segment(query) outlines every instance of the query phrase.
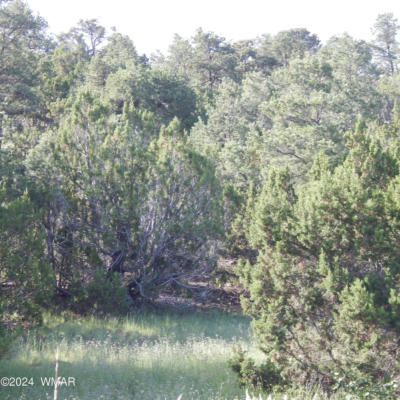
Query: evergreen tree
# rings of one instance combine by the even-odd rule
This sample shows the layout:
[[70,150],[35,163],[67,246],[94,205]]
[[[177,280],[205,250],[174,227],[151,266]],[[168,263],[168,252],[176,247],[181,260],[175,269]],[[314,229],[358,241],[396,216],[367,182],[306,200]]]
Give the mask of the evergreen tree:
[[302,58],[307,55],[315,54],[319,49],[321,45],[317,35],[311,33],[307,30],[303,28],[299,28],[280,32],[272,37],[269,35],[264,35],[259,46],[258,51],[260,55],[272,57],[276,60],[278,65],[287,66],[291,60],[298,58]]
[[399,54],[399,45],[396,39],[397,33],[400,27],[397,20],[392,13],[379,14],[372,30],[375,36],[374,47],[376,57],[384,69],[386,73],[391,76],[398,70],[397,61]]
[[295,194],[288,171],[273,172],[251,210],[248,240],[259,253],[257,263],[238,266],[238,272],[249,291],[249,297],[243,300],[243,306],[253,318],[253,327],[259,347],[266,355],[266,367],[271,372],[264,377],[266,386],[279,382],[293,385],[318,384],[329,391],[343,384],[359,388],[384,388],[384,384],[399,376],[395,348],[399,337],[398,302],[400,266],[398,260],[399,243],[394,226],[398,214],[396,189],[399,175],[398,162],[365,127],[360,121],[354,132],[348,135],[349,154],[343,164],[332,170],[326,159],[319,157],[312,170],[312,179]]
[[97,99],[89,91],[82,91],[73,102],[71,115],[63,121],[58,131],[48,133],[30,156],[31,172],[40,178],[39,184],[46,187],[50,184],[51,190],[43,223],[48,233],[47,250],[54,268],[59,273],[58,286],[59,290],[77,291],[81,284],[86,286],[97,266],[108,266],[108,270],[128,273],[133,296],[147,297],[149,290],[167,282],[180,284],[180,277],[213,265],[207,247],[208,241],[218,237],[220,217],[216,181],[211,163],[191,149],[182,133],[182,128],[176,119],[159,133],[158,125],[151,113],[138,111],[133,105],[125,105],[123,112],[118,118],[112,114],[109,105]]
[[47,24],[41,17],[35,16],[25,3],[19,0],[0,3],[0,125],[0,146],[1,148],[2,126],[5,119],[18,120],[21,125],[28,119],[37,118],[44,119],[43,104],[39,90],[41,78],[38,73],[37,66],[40,56],[48,50],[50,43],[45,33]]

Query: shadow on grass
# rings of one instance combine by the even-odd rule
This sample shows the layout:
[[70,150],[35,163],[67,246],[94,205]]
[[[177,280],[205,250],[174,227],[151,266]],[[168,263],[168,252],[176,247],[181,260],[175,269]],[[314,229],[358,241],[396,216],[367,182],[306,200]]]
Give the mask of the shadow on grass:
[[[108,318],[103,319],[94,317],[69,319],[47,316],[43,327],[27,333],[17,341],[4,359],[0,360],[0,376],[33,378],[33,385],[0,388],[0,399],[27,399],[31,400],[52,399],[54,387],[42,379],[54,376],[55,350],[60,347],[59,377],[74,378],[75,385],[64,385],[59,388],[59,400],[126,399],[177,399],[181,393],[185,393],[184,399],[232,399],[242,394],[235,377],[228,367],[227,362],[231,344],[237,339],[250,341],[249,318],[215,312],[183,314],[176,312],[153,313],[134,315],[124,319]],[[223,348],[222,352],[217,349],[220,344]]]
[[202,312],[190,312],[184,313],[173,310],[164,311],[135,314],[120,319],[114,318],[97,318],[93,317],[70,319],[58,319],[47,316],[45,325],[35,334],[43,337],[59,340],[63,339],[67,340],[79,336],[86,340],[105,340],[110,339],[116,342],[133,342],[140,339],[155,340],[161,337],[167,337],[182,342],[194,337],[214,338],[218,337],[227,340],[236,339],[251,340],[250,318],[246,316],[229,314],[216,311]]
[[[177,399],[181,393],[186,393],[185,399],[210,399],[215,397],[231,399],[243,393],[238,386],[233,375],[227,368],[225,361],[215,361],[211,360],[198,364],[194,361],[186,364],[178,362],[174,365],[157,365],[139,366],[132,362],[125,361],[118,364],[114,362],[107,362],[92,364],[84,361],[75,363],[64,362],[61,360],[59,364],[59,376],[64,377],[66,382],[71,381],[70,377],[74,378],[74,384],[65,384],[58,388],[59,395],[58,399],[77,399],[81,400],[104,399]],[[0,369],[0,376],[25,376],[33,379],[34,384],[23,387],[2,387],[0,399],[27,399],[31,400],[52,399],[54,386],[46,384],[50,377],[54,376],[54,362],[45,361],[38,365],[31,365],[27,363],[13,362],[6,367],[1,364]]]

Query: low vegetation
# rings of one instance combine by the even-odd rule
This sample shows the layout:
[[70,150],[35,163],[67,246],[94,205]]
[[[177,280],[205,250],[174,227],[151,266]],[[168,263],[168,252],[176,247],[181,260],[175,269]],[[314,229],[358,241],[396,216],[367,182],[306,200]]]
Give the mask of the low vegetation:
[[[186,312],[166,311],[139,314],[125,319],[68,316],[64,318],[46,314],[41,328],[31,331],[20,336],[0,363],[0,376],[32,377],[35,385],[23,387],[2,387],[0,393],[3,400],[44,400],[53,399],[54,386],[42,386],[41,379],[54,376],[56,351],[59,350],[58,377],[75,377],[75,385],[61,385],[58,390],[58,400],[91,400],[96,399],[135,400],[177,400],[181,394],[181,400],[246,400],[253,397],[258,400],[260,396],[240,386],[235,374],[227,365],[232,355],[232,347],[239,345],[260,362],[261,354],[255,347],[248,317],[217,312]],[[315,386],[294,393],[262,395],[261,400],[279,400],[322,400],[326,398]],[[357,399],[340,394],[331,398],[335,400]]]
[[240,388],[234,374],[227,365],[233,345],[238,342],[247,349],[252,346],[249,318],[215,313],[189,313],[165,312],[161,314],[144,314],[122,319],[109,318],[105,319],[92,318],[68,319],[47,316],[42,327],[20,337],[0,363],[0,376],[32,376],[36,385],[25,387],[1,387],[1,399],[53,399],[53,387],[41,387],[40,378],[54,376],[55,355],[59,348],[59,376],[76,377],[76,386],[60,386],[58,399],[144,399],[177,399],[181,393],[184,399],[231,399],[243,397],[244,390]]

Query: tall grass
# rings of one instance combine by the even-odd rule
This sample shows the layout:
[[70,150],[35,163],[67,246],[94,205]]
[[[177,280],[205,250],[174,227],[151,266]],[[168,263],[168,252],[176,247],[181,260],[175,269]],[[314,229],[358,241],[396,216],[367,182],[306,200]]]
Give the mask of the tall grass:
[[1,387],[0,399],[53,399],[53,387],[42,387],[40,378],[54,376],[55,352],[59,349],[58,376],[63,377],[75,377],[77,386],[58,386],[58,399],[175,399],[183,393],[182,399],[232,399],[245,396],[243,390],[238,387],[235,377],[226,364],[234,343],[239,342],[247,348],[252,344],[248,318],[218,314],[185,314],[170,313],[163,315],[154,313],[123,319],[66,319],[59,317],[47,316],[43,328],[34,332],[29,332],[16,343],[0,364],[0,376],[33,377],[34,386],[20,387]]
[[[181,315],[169,312],[162,314],[157,313],[145,314],[123,319],[67,318],[46,315],[43,328],[28,333],[17,341],[10,352],[0,362],[0,377],[33,377],[34,385],[25,387],[0,387],[0,399],[15,400],[23,399],[32,400],[53,399],[54,387],[41,386],[41,378],[54,376],[55,354],[58,347],[58,376],[63,377],[74,377],[77,386],[58,386],[58,399],[78,400],[127,400],[131,399],[150,400],[175,400],[181,396],[181,400],[199,400],[246,399],[246,392],[238,386],[236,377],[227,365],[233,345],[239,343],[245,349],[253,349],[252,336],[248,319],[242,316],[213,313],[202,314],[196,313]],[[312,398],[311,394],[305,394],[295,398],[300,399]],[[281,399],[282,395],[269,398]]]

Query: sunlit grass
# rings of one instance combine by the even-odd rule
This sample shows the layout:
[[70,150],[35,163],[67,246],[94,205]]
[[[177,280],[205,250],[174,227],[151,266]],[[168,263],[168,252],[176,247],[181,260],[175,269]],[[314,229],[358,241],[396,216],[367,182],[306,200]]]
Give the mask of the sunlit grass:
[[[123,319],[76,318],[46,315],[43,327],[20,338],[5,358],[0,361],[0,377],[33,377],[34,385],[25,387],[0,387],[0,399],[17,400],[21,399],[38,400],[53,399],[53,388],[41,386],[41,377],[53,377],[56,349],[59,348],[59,376],[76,378],[76,386],[59,387],[58,399],[92,400],[105,399],[175,400],[182,394],[181,400],[223,400],[246,399],[245,389],[239,387],[236,377],[227,365],[227,361],[232,355],[232,348],[235,343],[257,355],[252,339],[249,318],[219,313],[195,313],[182,315],[170,312],[165,314],[155,313],[143,314]],[[286,399],[323,399],[306,391]],[[285,395],[272,395],[271,400],[283,399]]]
[[153,313],[120,320],[114,318],[106,319],[89,318],[81,319],[68,319],[46,315],[44,327],[37,331],[29,333],[19,340],[7,356],[0,364],[0,376],[8,376],[33,377],[36,385],[27,387],[1,388],[1,398],[18,399],[50,399],[53,395],[52,388],[41,387],[40,377],[53,376],[55,353],[59,347],[59,375],[67,377],[71,376],[76,378],[76,387],[59,387],[59,399],[175,399],[184,392],[182,399],[225,399],[244,398],[244,392],[238,385],[234,375],[227,366],[233,344],[239,341],[245,347],[251,346],[251,336],[248,318],[219,314],[184,314],[170,313],[163,315]]

